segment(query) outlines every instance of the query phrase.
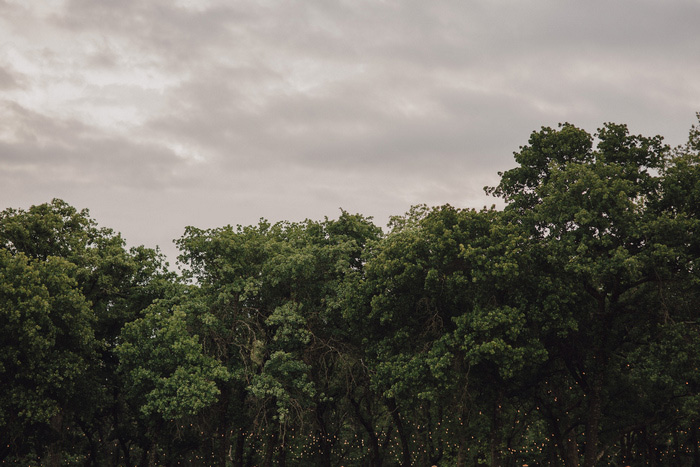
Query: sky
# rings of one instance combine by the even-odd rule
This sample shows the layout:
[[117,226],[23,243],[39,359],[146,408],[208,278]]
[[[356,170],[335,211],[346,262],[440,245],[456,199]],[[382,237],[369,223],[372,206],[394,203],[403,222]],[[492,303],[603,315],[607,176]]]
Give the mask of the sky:
[[336,218],[342,209],[372,217],[379,226],[418,203],[479,209],[499,202],[484,195],[483,186],[498,184],[498,172],[514,167],[513,152],[526,143],[531,131],[568,121],[592,133],[605,122],[626,123],[633,134],[663,135],[669,145],[683,144],[700,108],[700,1],[614,0],[448,0],[444,1],[320,0],[288,1],[213,0],[0,0],[0,208],[27,208],[59,197],[79,209],[87,208],[100,225],[121,232],[129,245],[159,246],[173,262],[177,252],[172,242],[190,225],[205,228],[270,221]]

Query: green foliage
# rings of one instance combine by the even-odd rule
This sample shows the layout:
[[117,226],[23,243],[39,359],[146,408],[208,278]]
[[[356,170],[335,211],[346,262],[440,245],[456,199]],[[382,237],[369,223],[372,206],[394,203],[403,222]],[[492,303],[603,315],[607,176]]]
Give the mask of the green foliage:
[[139,404],[141,413],[147,417],[157,413],[164,419],[178,419],[195,414],[214,403],[220,393],[215,381],[226,381],[229,377],[228,372],[216,360],[203,354],[197,335],[190,335],[187,329],[185,312],[175,306],[171,311],[163,302],[151,306],[146,312],[146,316],[129,323],[124,327],[116,353],[120,360],[118,371],[125,373],[129,396],[135,399]]
[[[7,209],[0,214],[0,251],[5,265],[13,271],[3,276],[0,285],[9,295],[2,309],[3,317],[12,316],[7,339],[2,339],[10,355],[27,354],[7,372],[14,376],[7,384],[30,395],[2,401],[2,410],[10,413],[12,428],[2,430],[10,437],[15,429],[25,433],[20,439],[27,441],[18,444],[1,441],[10,449],[0,450],[0,459],[11,453],[50,457],[54,463],[92,446],[90,457],[95,462],[103,462],[108,450],[97,444],[101,438],[117,439],[123,447],[130,442],[131,411],[120,401],[123,384],[116,372],[116,360],[111,350],[123,325],[137,317],[146,306],[175,287],[173,274],[167,271],[162,256],[157,251],[141,247],[126,250],[123,239],[111,230],[99,227],[86,210],[79,211],[59,199],[25,210]],[[28,407],[39,402],[51,408],[39,410],[21,408],[22,403]],[[11,284],[23,280],[28,282],[19,288]],[[31,413],[33,418],[22,418],[24,413]],[[19,329],[34,329],[29,334]]]
[[60,200],[23,210],[7,209],[0,214],[0,376],[0,460],[17,463],[108,465],[359,465],[700,465],[700,327],[697,304],[700,299],[700,128],[692,126],[687,144],[671,149],[657,136],[631,135],[625,125],[606,124],[593,135],[568,123],[535,131],[515,155],[516,167],[501,174],[500,184],[485,190],[506,200],[504,210],[415,206],[405,215],[392,217],[386,235],[367,218],[342,211],[338,219],[202,229],[188,226],[179,241],[182,278],[169,271],[159,251],[142,247],[127,249],[121,236]]
[[[682,211],[685,202],[678,203],[677,187],[683,183],[690,194],[700,180],[692,170],[683,169],[685,183],[677,179],[678,165],[696,157],[686,151],[679,158],[659,138],[630,135],[624,125],[607,124],[596,133],[597,147],[593,148],[593,137],[567,123],[556,130],[545,128],[532,135],[529,145],[515,155],[520,167],[504,173],[500,185],[488,190],[509,200],[504,214],[522,226],[543,277],[535,286],[534,305],[545,304],[538,317],[543,323],[559,321],[564,310],[565,320],[554,335],[546,333],[540,336],[552,356],[545,367],[553,374],[565,369],[564,377],[546,378],[540,389],[552,432],[557,436],[559,446],[574,446],[563,456],[566,463],[578,464],[578,454],[583,453],[584,465],[594,465],[607,444],[613,444],[632,426],[649,426],[655,418],[653,412],[630,414],[635,404],[660,407],[666,405],[661,393],[647,383],[672,379],[661,366],[651,365],[655,370],[644,379],[635,379],[638,370],[654,361],[658,335],[669,323],[687,316],[683,308],[669,304],[667,293],[681,284],[685,294],[690,293],[697,251],[693,251],[690,232],[696,231],[696,220]],[[693,321],[689,339],[697,335],[697,323]],[[633,353],[637,362],[633,370],[628,365]],[[548,402],[552,394],[564,404]],[[586,449],[577,448],[577,436]]]
[[0,311],[2,315],[0,335],[4,350],[0,356],[0,373],[4,382],[0,405],[0,426],[17,425],[23,426],[36,423],[49,424],[52,417],[57,416],[65,405],[76,406],[79,402],[80,379],[85,376],[87,361],[93,356],[96,344],[93,331],[94,317],[85,299],[75,288],[75,280],[69,275],[73,265],[60,258],[52,257],[44,261],[31,260],[21,253],[14,255],[5,250],[0,250]]

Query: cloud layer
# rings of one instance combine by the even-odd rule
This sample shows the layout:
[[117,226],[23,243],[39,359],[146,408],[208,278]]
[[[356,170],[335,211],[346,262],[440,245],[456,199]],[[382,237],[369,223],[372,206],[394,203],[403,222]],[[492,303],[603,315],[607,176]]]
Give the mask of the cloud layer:
[[37,1],[0,0],[0,207],[24,207],[60,196],[78,207],[88,207],[100,223],[122,231],[130,243],[160,244],[172,256],[171,242],[189,223],[202,227],[254,222],[260,217],[295,220],[337,215],[339,207],[375,216],[380,223],[416,203],[450,204],[478,208],[490,202],[481,187],[497,182],[496,172],[512,166],[512,153],[538,127],[568,121],[593,131],[605,121],[626,122],[634,132],[665,135],[671,144],[681,143],[700,106],[700,63],[695,59],[700,41],[700,4],[694,1],[532,2],[497,0],[465,2],[383,1],[230,2],[213,0]]

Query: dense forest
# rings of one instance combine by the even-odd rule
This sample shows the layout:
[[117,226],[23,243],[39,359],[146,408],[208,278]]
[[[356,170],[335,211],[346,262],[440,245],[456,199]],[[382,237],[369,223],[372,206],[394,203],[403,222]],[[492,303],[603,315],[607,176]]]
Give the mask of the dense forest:
[[606,124],[594,134],[567,124],[535,131],[515,155],[515,168],[500,174],[500,184],[485,190],[504,201],[504,208],[479,210],[418,206],[392,219],[385,232],[363,215],[342,211],[338,219],[202,229],[188,226],[179,240],[178,273],[155,248],[129,248],[119,233],[98,225],[88,213],[57,199],[25,210],[9,208],[0,213],[0,459],[6,464],[35,465],[406,466],[490,466],[700,465],[700,126],[692,126],[687,144],[671,148],[661,138],[630,134],[625,125]]

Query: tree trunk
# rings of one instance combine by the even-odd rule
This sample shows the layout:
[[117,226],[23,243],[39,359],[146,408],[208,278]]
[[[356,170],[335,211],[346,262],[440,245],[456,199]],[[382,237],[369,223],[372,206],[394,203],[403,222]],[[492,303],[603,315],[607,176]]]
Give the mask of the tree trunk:
[[149,451],[148,452],[148,467],[155,467],[156,465],[157,444],[153,443],[150,447]]
[[574,433],[573,435],[564,437],[562,440],[563,446],[563,457],[564,463],[566,467],[579,467],[579,456],[578,445],[576,440],[576,436]]
[[331,462],[331,453],[332,445],[330,441],[330,436],[327,429],[324,417],[326,409],[325,404],[319,403],[316,408],[316,417],[319,429],[317,434],[319,439],[320,447],[320,467],[332,467]]
[[590,389],[589,396],[589,402],[588,413],[586,423],[586,441],[584,455],[584,462],[583,467],[594,467],[597,462],[598,452],[598,434],[602,411],[602,388],[603,378],[602,371],[594,376]]
[[502,392],[500,392],[494,406],[491,430],[489,437],[491,463],[491,467],[501,467],[502,459],[501,460],[500,446],[502,441],[500,427]]
[[277,437],[274,433],[268,436],[268,441],[266,444],[264,454],[264,458],[262,463],[263,467],[272,467],[273,462],[274,452],[277,442]]
[[284,441],[280,446],[279,448],[277,465],[280,467],[286,467],[287,453],[286,447],[284,443]]
[[62,426],[63,417],[60,413],[51,418],[50,425],[55,432],[57,438],[55,441],[51,442],[48,448],[48,460],[47,465],[50,467],[61,467],[61,461],[62,441],[63,435],[62,431],[63,425]]
[[397,429],[402,448],[402,458],[401,467],[411,467],[412,464],[411,459],[411,455],[408,440],[396,403],[394,399],[390,397],[386,402]]
[[[553,438],[556,449],[551,452],[557,453],[563,461],[565,467],[578,467],[580,462],[578,448],[577,435],[574,427],[565,428],[573,423],[568,417],[564,417],[559,413],[555,413],[554,409],[545,400],[541,400],[537,403],[542,407],[542,411]],[[552,460],[556,465],[559,463]]]
[[700,423],[698,420],[692,420],[691,423],[691,430],[690,428],[693,454],[693,466],[700,466],[700,454],[698,432],[699,434],[700,430],[698,423]]
[[233,461],[233,467],[244,467],[244,453],[245,437],[242,429],[238,429],[238,432],[236,436],[236,446]]
[[368,438],[370,450],[370,467],[381,467],[382,463],[382,459],[380,455],[379,445],[379,441],[371,423],[364,418],[361,412],[359,403],[352,397],[348,397],[356,416],[358,420],[368,434]]
[[151,447],[151,442],[147,442],[143,444],[143,447],[140,460],[138,466],[141,467],[146,467],[149,465],[148,462],[148,457]]
[[[122,437],[118,437],[118,441],[123,454],[124,462],[125,467],[131,467],[132,465],[129,446],[125,440],[124,441]],[[94,465],[98,465],[98,460],[96,456]]]
[[214,432],[216,435],[214,439],[215,441],[214,445],[212,446],[216,453],[216,459],[219,465],[225,466],[230,459],[231,446],[232,440],[232,433],[229,428],[228,417],[228,413],[231,397],[231,389],[229,385],[223,385],[218,403],[219,409],[217,426]]
[[458,448],[458,451],[456,463],[456,467],[466,467],[466,447],[465,443],[461,442]]

